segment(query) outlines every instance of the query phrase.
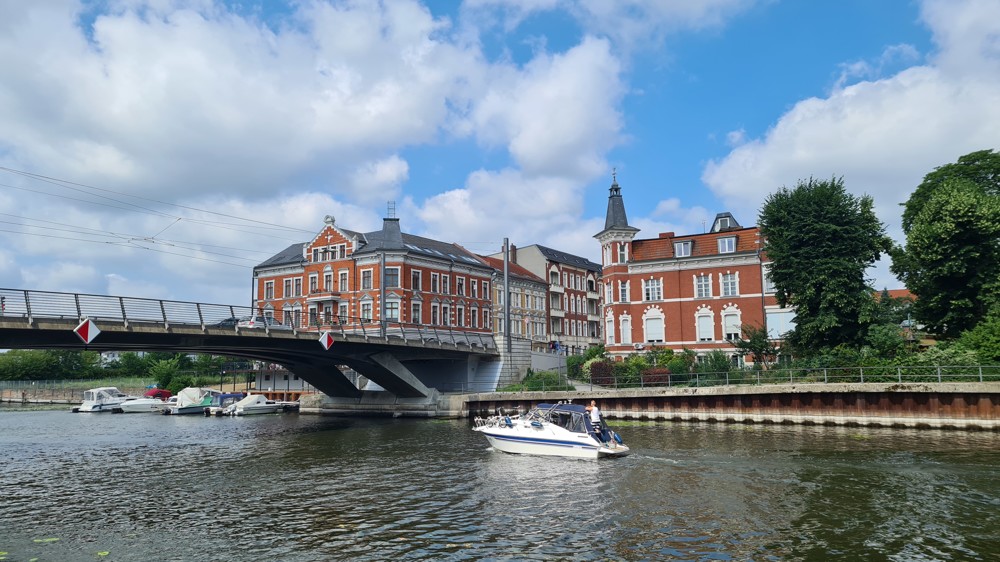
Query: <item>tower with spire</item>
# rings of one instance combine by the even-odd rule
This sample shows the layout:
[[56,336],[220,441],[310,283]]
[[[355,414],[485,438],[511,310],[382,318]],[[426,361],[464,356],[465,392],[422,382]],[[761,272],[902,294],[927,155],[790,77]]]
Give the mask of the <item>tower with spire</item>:
[[632,241],[640,230],[629,225],[623,199],[615,170],[613,169],[606,216],[605,228],[594,236],[601,243],[602,267],[602,274],[605,290],[604,298],[605,332],[606,341],[619,341],[613,333],[615,324],[614,317],[616,312],[615,303],[628,303],[630,299],[628,264],[632,258]]

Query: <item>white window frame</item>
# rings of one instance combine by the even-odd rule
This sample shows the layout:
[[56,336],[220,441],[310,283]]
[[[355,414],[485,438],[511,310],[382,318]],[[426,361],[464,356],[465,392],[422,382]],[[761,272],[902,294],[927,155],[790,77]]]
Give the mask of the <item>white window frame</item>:
[[734,253],[736,250],[736,237],[731,236],[729,237],[723,237],[719,238],[717,242],[718,246],[718,253],[722,254],[729,253]]
[[720,295],[724,297],[739,296],[739,279],[738,272],[728,272],[726,273],[720,274],[719,278],[720,288]]
[[681,257],[690,257],[692,250],[692,241],[684,241],[680,242],[674,242],[674,257],[680,258]]
[[711,274],[699,274],[694,276],[695,298],[712,298],[712,291]]
[[658,301],[663,299],[662,283],[662,279],[654,278],[653,279],[643,280],[643,291],[644,301]]

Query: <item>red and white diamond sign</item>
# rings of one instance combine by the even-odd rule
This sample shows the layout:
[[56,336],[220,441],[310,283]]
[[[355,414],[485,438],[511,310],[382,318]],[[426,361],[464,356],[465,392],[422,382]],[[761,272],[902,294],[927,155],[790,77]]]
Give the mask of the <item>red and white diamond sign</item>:
[[86,319],[73,330],[79,338],[86,344],[88,344],[96,338],[100,333],[100,331],[94,323],[90,319]]
[[319,340],[321,344],[328,351],[334,342],[334,338],[330,332],[323,332],[320,337]]

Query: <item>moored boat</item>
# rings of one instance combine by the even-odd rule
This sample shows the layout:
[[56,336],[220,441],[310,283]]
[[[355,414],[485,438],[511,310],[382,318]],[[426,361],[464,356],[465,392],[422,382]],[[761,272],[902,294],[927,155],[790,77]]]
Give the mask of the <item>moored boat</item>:
[[163,414],[172,415],[204,414],[205,408],[213,406],[213,399],[223,392],[214,389],[194,387],[186,387],[179,392],[176,396],[177,400],[175,405],[167,406],[162,409]]
[[72,409],[73,412],[110,412],[128,399],[133,399],[138,397],[128,395],[115,387],[100,387],[84,391],[84,399],[81,405]]
[[591,422],[589,413],[583,405],[561,403],[557,404],[539,404],[524,415],[507,415],[502,413],[484,418],[476,417],[474,430],[483,433],[493,448],[507,453],[589,458],[618,457],[628,455],[630,450],[618,434],[608,429],[602,420],[597,428]]
[[282,408],[282,404],[275,401],[269,400],[264,395],[249,395],[241,400],[233,404],[228,410],[229,415],[238,416],[261,414],[270,414],[278,412]]
[[161,413],[163,409],[168,406],[165,399],[169,399],[171,395],[169,391],[162,389],[150,389],[145,393],[143,397],[134,397],[126,400],[111,410],[115,413]]

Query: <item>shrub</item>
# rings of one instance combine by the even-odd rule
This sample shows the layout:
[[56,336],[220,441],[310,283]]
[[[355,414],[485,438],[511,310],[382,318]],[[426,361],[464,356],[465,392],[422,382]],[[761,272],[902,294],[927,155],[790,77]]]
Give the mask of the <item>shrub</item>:
[[590,381],[592,384],[604,386],[611,386],[614,382],[613,367],[612,362],[605,360],[595,360],[592,362],[588,362],[587,365],[589,367]]

